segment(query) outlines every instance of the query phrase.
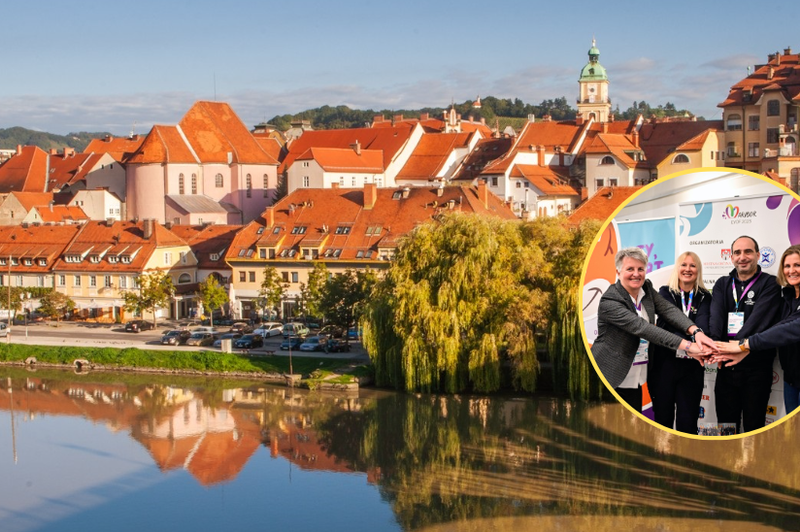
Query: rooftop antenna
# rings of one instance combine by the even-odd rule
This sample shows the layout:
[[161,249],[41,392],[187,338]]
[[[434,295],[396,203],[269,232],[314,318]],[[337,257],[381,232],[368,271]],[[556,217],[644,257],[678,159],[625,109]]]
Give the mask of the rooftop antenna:
[[134,137],[135,133],[136,121],[134,121],[132,125],[131,132],[130,131],[130,136],[131,138]]

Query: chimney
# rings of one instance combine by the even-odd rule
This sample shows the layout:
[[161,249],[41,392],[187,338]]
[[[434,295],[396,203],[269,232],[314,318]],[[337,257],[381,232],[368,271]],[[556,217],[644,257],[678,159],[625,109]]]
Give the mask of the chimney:
[[153,233],[153,229],[154,221],[153,219],[148,218],[143,220],[143,233],[144,239],[148,240],[152,237]]
[[359,141],[357,139],[356,142],[351,145],[351,146],[354,150],[356,154],[360,156],[361,154],[361,146]]
[[562,150],[560,150],[558,151],[559,159],[559,166],[563,167],[564,165],[564,154]]
[[331,189],[339,189],[340,185],[340,183],[338,182],[332,182],[331,185]]
[[771,65],[768,70],[767,77],[768,80],[772,80],[774,76],[774,69]]
[[112,142],[110,141],[114,138],[109,134],[107,134],[106,136],[105,134],[104,141],[107,142]]
[[52,213],[54,210],[54,201],[50,201],[49,204],[49,211]]
[[52,155],[57,155],[57,150],[56,148],[52,148],[49,150],[49,154]]
[[371,210],[375,206],[377,199],[377,184],[373,183],[366,183],[364,186],[364,210]]
[[639,133],[638,130],[634,129],[632,133],[632,142],[635,147],[638,148],[640,147],[639,137]]
[[545,146],[543,145],[539,145],[536,147],[538,163],[540,167],[544,167],[545,165]]
[[420,117],[419,120],[421,121],[425,121],[429,120],[429,113],[427,112],[423,113],[420,113]]
[[384,116],[382,115],[375,115],[373,118],[373,123],[380,123],[384,122]]
[[266,228],[271,228],[274,226],[275,222],[274,208],[275,207],[271,206],[266,208],[264,212],[264,216],[266,223]]
[[602,125],[602,133],[604,133],[604,134],[608,133],[608,124],[607,122],[603,122]]
[[482,125],[486,125],[486,121],[485,117],[481,117],[480,122]]
[[584,122],[583,116],[581,115],[577,115],[575,120],[577,126],[582,126]]
[[22,151],[22,145],[18,144],[16,147],[16,155],[21,155]]
[[552,117],[550,114],[546,114],[542,116],[542,121],[545,122],[550,122],[552,121]]
[[776,52],[775,57],[776,55],[776,66],[780,66],[781,62],[781,56],[780,52]]
[[535,122],[535,116],[532,112],[531,114],[528,114],[527,121],[531,123]]
[[613,123],[615,119],[615,115],[613,112],[609,114],[608,121],[612,123]]
[[488,195],[489,193],[486,181],[482,180],[478,184],[478,198],[480,202],[484,205],[484,208],[488,209]]
[[66,147],[64,149],[64,158],[70,157],[74,156],[75,152],[76,151],[72,148]]
[[402,114],[396,114],[398,115],[394,115],[393,120],[396,123],[404,120],[404,118]]
[[784,49],[784,55],[791,55],[792,53],[791,47],[788,47]]

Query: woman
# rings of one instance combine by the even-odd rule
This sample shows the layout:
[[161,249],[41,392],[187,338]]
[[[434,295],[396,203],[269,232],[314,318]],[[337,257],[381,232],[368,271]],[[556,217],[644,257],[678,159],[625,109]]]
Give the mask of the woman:
[[[656,345],[649,365],[648,386],[653,398],[655,421],[664,426],[689,434],[697,434],[697,424],[703,388],[705,369],[681,349],[673,350]],[[698,256],[692,252],[685,252],[678,257],[668,285],[660,288],[659,293],[665,300],[671,303],[703,330],[709,330],[711,302],[711,294],[705,287],[702,280],[702,264]],[[657,325],[686,339],[689,337],[669,324],[659,315]]]
[[[675,307],[661,297],[645,278],[648,257],[640,248],[624,248],[616,254],[615,263],[618,281],[605,292],[601,299],[598,310],[598,335],[591,350],[598,367],[609,384],[619,396],[639,411],[650,402],[641,400],[648,397],[646,381],[649,342],[675,350],[679,348],[686,350],[689,355],[702,359],[706,353],[705,349],[714,349],[714,344],[701,329]],[[674,327],[694,337],[694,343],[654,325],[656,313]]]
[[778,348],[780,361],[784,374],[784,400],[787,415],[800,405],[800,322],[796,321],[800,316],[800,246],[794,245],[786,249],[781,256],[781,267],[777,276],[777,281],[783,288],[784,305],[782,312],[782,320],[771,328],[742,340],[727,342],[716,342],[721,353],[714,357],[713,361],[726,361],[728,366],[736,365],[749,354],[750,350],[755,351]]

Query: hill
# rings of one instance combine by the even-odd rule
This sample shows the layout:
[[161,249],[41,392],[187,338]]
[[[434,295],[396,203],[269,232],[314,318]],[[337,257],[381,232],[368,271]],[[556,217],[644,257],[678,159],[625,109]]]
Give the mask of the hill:
[[93,138],[103,138],[107,133],[100,132],[92,133],[88,132],[70,133],[67,135],[58,135],[50,133],[32,130],[21,127],[12,127],[5,129],[0,128],[0,148],[9,149],[14,149],[18,145],[35,145],[47,151],[52,148],[59,149],[66,147],[74,148],[78,152],[82,151]]

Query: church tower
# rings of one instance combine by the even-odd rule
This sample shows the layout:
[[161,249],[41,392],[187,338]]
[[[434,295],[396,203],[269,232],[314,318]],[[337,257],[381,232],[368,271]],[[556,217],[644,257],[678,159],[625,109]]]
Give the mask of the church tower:
[[609,121],[611,105],[608,95],[608,77],[605,69],[599,62],[599,51],[593,38],[592,46],[588,52],[589,62],[583,67],[579,80],[580,93],[578,101],[578,116],[587,121],[593,117],[596,122],[605,122]]

